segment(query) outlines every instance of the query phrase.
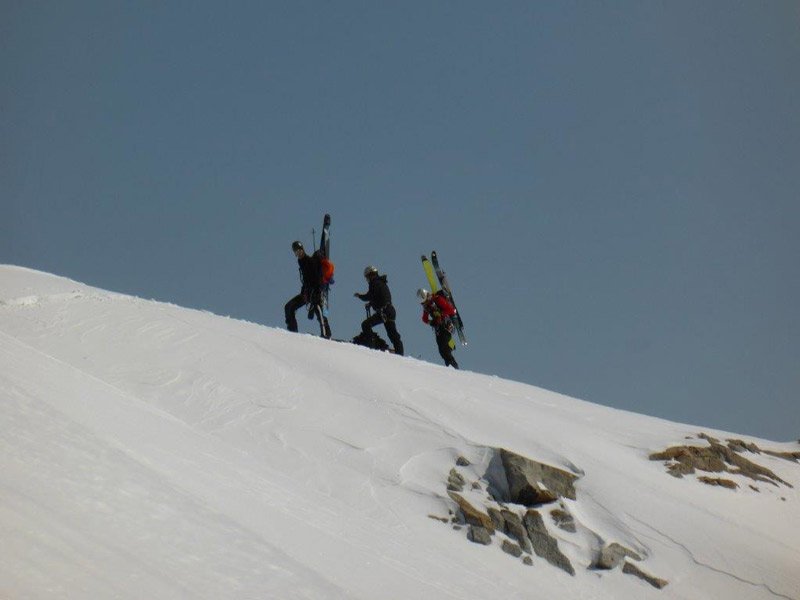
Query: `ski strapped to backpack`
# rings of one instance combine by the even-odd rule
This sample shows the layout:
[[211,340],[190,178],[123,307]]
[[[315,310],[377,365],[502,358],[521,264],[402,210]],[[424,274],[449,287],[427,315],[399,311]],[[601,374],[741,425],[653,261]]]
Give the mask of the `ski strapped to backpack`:
[[319,300],[319,304],[312,308],[314,312],[318,312],[318,318],[320,325],[322,337],[331,338],[330,327],[328,321],[329,293],[330,286],[334,283],[333,276],[335,268],[333,263],[330,259],[330,230],[331,218],[329,214],[325,214],[324,216],[319,249],[315,251],[319,255],[321,267],[321,278],[320,283],[321,297]]
[[431,293],[435,293],[439,291],[440,286],[435,275],[434,269],[432,264],[426,255],[422,255],[421,258],[422,264],[430,287]]
[[[436,278],[441,286],[442,291],[456,310],[456,314],[452,318],[453,324],[460,342],[463,346],[468,344],[464,331],[463,323],[460,312],[457,307],[453,295],[446,273],[440,267],[436,251],[432,251],[430,261],[423,255],[423,263],[427,276],[429,267],[425,266],[427,263],[435,274]],[[432,292],[436,292],[434,284],[431,284]],[[428,276],[430,282],[432,277]]]

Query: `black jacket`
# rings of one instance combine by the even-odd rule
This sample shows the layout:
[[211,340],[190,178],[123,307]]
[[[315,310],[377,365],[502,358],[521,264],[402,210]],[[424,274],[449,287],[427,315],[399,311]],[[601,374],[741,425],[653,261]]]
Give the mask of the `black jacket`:
[[322,278],[322,268],[321,259],[316,252],[313,256],[305,255],[298,260],[303,292],[310,292],[320,287]]
[[379,313],[384,308],[391,305],[392,301],[390,291],[387,284],[387,275],[383,275],[372,277],[369,281],[369,287],[366,294],[357,294],[357,297],[363,301],[367,301],[372,309]]

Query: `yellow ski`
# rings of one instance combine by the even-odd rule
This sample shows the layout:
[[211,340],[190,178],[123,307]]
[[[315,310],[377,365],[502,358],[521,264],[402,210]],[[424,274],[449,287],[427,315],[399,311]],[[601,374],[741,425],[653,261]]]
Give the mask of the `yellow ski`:
[[426,255],[422,255],[421,258],[422,264],[431,289],[430,288],[431,293],[436,293],[440,288],[438,280],[435,274],[434,269],[432,264]]

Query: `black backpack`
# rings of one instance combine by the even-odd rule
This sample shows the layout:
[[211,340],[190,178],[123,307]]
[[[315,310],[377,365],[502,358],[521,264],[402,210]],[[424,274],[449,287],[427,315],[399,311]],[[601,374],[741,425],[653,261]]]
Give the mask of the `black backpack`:
[[373,331],[369,331],[360,333],[352,339],[352,343],[381,351],[385,351],[389,350],[389,346],[378,334]]

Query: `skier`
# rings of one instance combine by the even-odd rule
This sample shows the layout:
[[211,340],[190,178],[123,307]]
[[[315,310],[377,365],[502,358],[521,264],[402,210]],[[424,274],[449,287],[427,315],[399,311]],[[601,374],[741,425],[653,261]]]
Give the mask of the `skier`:
[[312,319],[316,316],[320,323],[323,337],[330,339],[331,332],[327,317],[323,317],[322,306],[322,294],[323,278],[322,259],[317,251],[311,256],[307,255],[301,242],[296,240],[292,244],[292,249],[298,260],[301,282],[301,290],[299,294],[288,301],[285,306],[285,318],[288,331],[298,332],[298,326],[295,313],[301,306],[308,305],[308,318]]
[[419,289],[416,294],[422,301],[423,312],[422,317],[423,322],[433,327],[439,352],[444,361],[446,366],[452,366],[456,369],[460,368],[453,356],[454,343],[452,337],[454,326],[451,320],[456,314],[456,309],[440,291],[434,294],[424,289]]
[[404,350],[400,335],[395,325],[396,311],[391,302],[391,294],[387,284],[387,276],[378,274],[377,268],[373,266],[367,266],[364,270],[364,276],[368,282],[368,290],[364,295],[356,292],[354,296],[368,303],[367,307],[373,310],[374,314],[363,321],[361,325],[362,332],[368,336],[371,332],[372,327],[382,322],[385,327],[388,336],[394,348],[394,354],[403,355]]

